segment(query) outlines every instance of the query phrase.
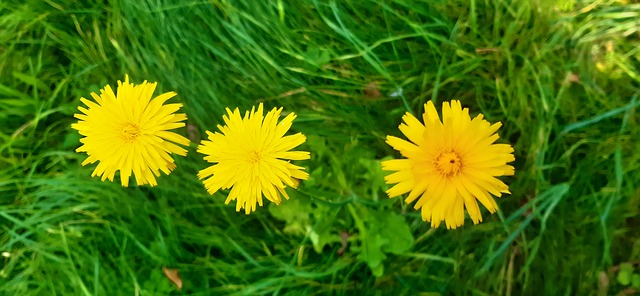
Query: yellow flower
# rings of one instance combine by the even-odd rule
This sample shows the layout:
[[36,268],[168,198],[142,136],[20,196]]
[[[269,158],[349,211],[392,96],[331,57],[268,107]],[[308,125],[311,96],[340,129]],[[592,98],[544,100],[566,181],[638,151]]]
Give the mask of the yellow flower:
[[218,125],[218,129],[223,133],[213,133],[206,131],[209,141],[203,140],[197,151],[207,156],[203,158],[214,165],[200,171],[198,175],[199,179],[207,179],[203,181],[208,192],[212,195],[219,190],[232,188],[225,202],[227,204],[233,200],[237,200],[236,211],[244,208],[247,215],[256,209],[256,204],[263,206],[262,196],[276,204],[280,204],[281,200],[280,193],[287,199],[289,198],[285,190],[287,186],[297,188],[299,180],[305,180],[309,177],[308,173],[302,171],[304,168],[291,164],[289,160],[304,160],[310,158],[310,153],[301,151],[288,151],[306,142],[306,137],[300,133],[284,136],[291,126],[293,121],[296,117],[295,113],[290,113],[279,123],[277,122],[282,110],[274,108],[263,117],[263,104],[261,103],[256,112],[255,107],[243,117],[237,107],[233,112],[227,108],[227,115],[223,116],[225,126]]
[[454,100],[450,104],[444,101],[441,122],[433,103],[429,101],[425,106],[423,117],[424,124],[407,112],[403,117],[404,123],[399,126],[400,130],[410,141],[387,135],[386,142],[406,158],[391,160],[382,162],[383,170],[395,172],[385,177],[387,184],[397,184],[386,191],[390,198],[409,192],[406,202],[410,203],[418,199],[414,207],[421,210],[422,220],[431,222],[431,227],[438,227],[443,220],[449,230],[464,225],[464,207],[475,224],[481,222],[482,218],[477,200],[493,214],[497,209],[497,205],[491,194],[500,197],[502,193],[510,194],[507,185],[495,177],[514,174],[514,168],[506,163],[514,161],[513,149],[509,144],[494,144],[499,137],[495,132],[502,126],[499,122],[492,125],[484,119],[482,113],[471,120],[468,108],[462,109],[460,101]]
[[186,125],[182,122],[187,119],[186,114],[174,114],[183,105],[178,103],[162,105],[169,99],[175,96],[175,92],[165,93],[151,99],[157,84],[145,81],[139,85],[131,84],[127,75],[124,83],[118,80],[117,96],[107,84],[98,97],[97,93],[90,93],[95,102],[83,98],[79,99],[89,108],[77,107],[83,113],[74,115],[79,121],[71,126],[84,136],[80,141],[83,145],[75,151],[85,152],[89,155],[82,165],[99,162],[91,176],[101,176],[102,182],[106,179],[113,181],[116,171],[120,171],[121,186],[128,186],[132,172],[138,185],[149,184],[153,186],[157,185],[154,175],[159,177],[161,171],[168,175],[176,167],[170,154],[186,155],[186,150],[174,144],[189,145],[189,139],[169,131]]

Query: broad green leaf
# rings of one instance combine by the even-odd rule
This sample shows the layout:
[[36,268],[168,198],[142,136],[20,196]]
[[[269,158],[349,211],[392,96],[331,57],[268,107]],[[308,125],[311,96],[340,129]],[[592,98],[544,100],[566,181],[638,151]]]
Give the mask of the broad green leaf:
[[640,274],[633,274],[631,277],[631,284],[634,288],[639,289],[640,289]]
[[325,246],[332,243],[341,243],[341,239],[338,232],[336,228],[335,220],[331,219],[330,213],[322,209],[329,209],[328,207],[318,206],[314,212],[313,216],[316,222],[314,227],[309,227],[308,234],[309,237],[312,242],[314,249],[317,253],[321,253],[324,247]]
[[162,272],[161,267],[157,267],[152,270],[150,274],[150,278],[143,283],[142,287],[146,290],[150,291],[159,292],[165,294],[175,290],[175,288],[173,285],[166,277]]
[[617,279],[619,283],[626,286],[630,284],[631,283],[631,279],[633,272],[633,267],[631,264],[627,263],[624,263],[620,264],[620,269],[617,276]]
[[375,276],[381,276],[383,272],[383,266],[382,262],[386,257],[382,251],[383,245],[387,244],[388,240],[382,237],[377,231],[371,231],[366,233],[365,237],[362,240],[362,246],[360,249],[360,254],[356,257],[360,260],[366,262],[370,269],[371,269]]
[[331,53],[328,51],[320,48],[314,47],[315,48],[308,49],[304,54],[304,58],[306,62],[311,64],[317,67],[321,67],[327,63],[331,60]]
[[371,210],[363,207],[360,210],[359,218],[365,221],[365,229],[359,229],[361,236],[361,247],[355,249],[360,252],[357,258],[365,262],[376,276],[382,275],[382,269],[383,261],[386,257],[385,253],[400,254],[410,249],[414,240],[409,227],[403,217],[389,210]]
[[403,217],[396,213],[390,211],[385,213],[377,213],[381,235],[388,241],[383,247],[383,251],[395,254],[400,254],[410,249],[414,241],[412,234],[408,225]]
[[379,277],[383,275],[384,271],[384,265],[382,264],[378,264],[377,266],[373,267],[370,266],[372,273],[374,276]]
[[65,136],[62,147],[65,149],[74,149],[80,146],[80,139],[81,137],[77,132],[73,131],[75,132],[71,132],[66,135]]
[[23,82],[32,86],[36,87],[41,90],[48,89],[49,87],[43,82],[36,77],[35,77],[31,75],[25,74],[18,72],[13,72],[12,75],[15,78]]
[[283,201],[280,205],[270,204],[269,208],[269,212],[277,219],[285,222],[285,226],[282,231],[289,234],[305,235],[307,228],[310,224],[310,215],[313,210],[310,200],[303,198],[290,198],[292,199]]

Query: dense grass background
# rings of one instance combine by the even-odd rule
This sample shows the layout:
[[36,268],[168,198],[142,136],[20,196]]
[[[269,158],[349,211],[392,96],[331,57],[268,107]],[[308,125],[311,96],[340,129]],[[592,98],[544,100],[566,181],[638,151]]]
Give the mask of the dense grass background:
[[[432,295],[603,295],[634,291],[630,284],[619,281],[621,266],[640,262],[640,191],[634,186],[640,182],[640,131],[637,113],[640,76],[640,5],[628,1],[386,0],[302,1],[124,1],[5,0],[0,3],[0,275],[0,295]],[[293,129],[309,136],[303,148],[313,154],[305,164],[313,175],[281,208],[262,208],[249,216],[235,212],[234,205],[224,205],[224,193],[210,197],[194,174],[206,164],[192,146],[186,158],[177,158],[178,170],[159,179],[160,187],[124,187],[89,177],[93,167],[79,166],[85,156],[74,152],[80,136],[70,128],[79,98],[124,78],[127,72],[134,82],[159,81],[159,91],[175,90],[189,117],[189,127],[181,131],[197,144],[206,130],[214,130],[227,106],[247,108],[261,101],[299,114]],[[378,160],[397,154],[383,142],[386,134],[399,135],[397,127],[404,112],[420,113],[426,100],[460,99],[474,114],[483,113],[491,122],[502,121],[501,137],[516,148],[516,176],[505,179],[513,194],[498,201],[502,211],[474,227],[469,219],[459,230],[431,229],[403,199],[387,199]],[[378,277],[365,250],[380,241],[365,234],[369,230],[390,234],[407,225],[413,238],[401,252],[384,252]],[[180,292],[163,276],[162,266],[178,269],[185,286]],[[340,232],[346,234],[347,246],[343,253]]]

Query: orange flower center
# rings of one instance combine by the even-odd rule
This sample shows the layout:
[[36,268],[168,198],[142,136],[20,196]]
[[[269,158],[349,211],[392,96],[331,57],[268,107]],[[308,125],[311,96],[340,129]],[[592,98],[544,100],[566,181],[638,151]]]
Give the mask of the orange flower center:
[[439,154],[435,159],[436,169],[443,175],[449,177],[457,175],[460,173],[462,166],[461,160],[458,155],[453,151],[444,151]]
[[126,123],[123,128],[122,131],[122,137],[125,141],[126,142],[131,142],[135,140],[140,134],[140,129],[138,125],[134,123]]

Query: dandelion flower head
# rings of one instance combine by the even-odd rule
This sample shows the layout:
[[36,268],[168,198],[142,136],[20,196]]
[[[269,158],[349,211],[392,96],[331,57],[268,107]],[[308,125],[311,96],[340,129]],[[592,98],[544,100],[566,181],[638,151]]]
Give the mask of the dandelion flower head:
[[256,111],[255,107],[245,113],[243,117],[237,108],[233,111],[227,108],[227,114],[223,116],[225,126],[218,125],[219,132],[212,133],[207,130],[208,140],[203,140],[197,151],[205,155],[204,160],[214,164],[199,172],[198,176],[203,182],[208,192],[212,195],[220,189],[231,189],[225,203],[236,200],[236,212],[244,208],[246,215],[256,210],[256,204],[263,206],[263,196],[268,200],[276,204],[280,204],[282,196],[289,198],[285,190],[287,186],[296,188],[300,180],[306,180],[309,176],[302,167],[292,164],[290,160],[305,160],[310,158],[310,153],[302,151],[289,151],[307,141],[306,137],[301,133],[285,136],[297,115],[290,113],[281,121],[277,122],[283,109],[273,109],[263,116],[263,105],[261,102]]
[[421,210],[422,220],[431,222],[431,227],[438,227],[443,220],[448,229],[454,229],[463,225],[465,208],[475,225],[483,220],[477,200],[493,214],[497,209],[497,205],[492,195],[499,197],[504,193],[509,194],[508,186],[496,177],[514,175],[514,167],[506,164],[515,161],[511,145],[495,143],[499,136],[495,133],[501,126],[500,122],[491,124],[485,120],[482,113],[471,119],[468,108],[462,108],[460,101],[443,102],[442,122],[431,100],[426,104],[422,122],[407,112],[403,117],[403,122],[399,128],[409,141],[388,135],[386,142],[405,158],[382,161],[383,170],[394,172],[384,178],[387,184],[396,184],[387,191],[388,197],[395,197],[409,192],[406,203],[416,202],[413,208]]
[[116,171],[119,171],[122,186],[128,187],[130,176],[133,175],[138,185],[148,184],[152,186],[157,185],[156,177],[160,177],[160,171],[168,175],[176,167],[170,154],[186,155],[187,151],[176,144],[189,145],[189,139],[170,131],[186,125],[182,121],[187,119],[185,114],[175,113],[183,105],[178,103],[163,104],[177,93],[168,92],[152,98],[157,83],[144,82],[138,85],[131,84],[127,74],[124,83],[119,80],[116,94],[108,84],[101,90],[100,95],[91,92],[94,101],[83,98],[79,99],[86,107],[81,106],[77,108],[81,113],[73,115],[79,120],[71,126],[83,136],[80,141],[83,145],[75,150],[79,152],[85,152],[89,156],[83,161],[82,166],[99,162],[91,176],[101,176],[102,181],[107,179],[113,181]]

